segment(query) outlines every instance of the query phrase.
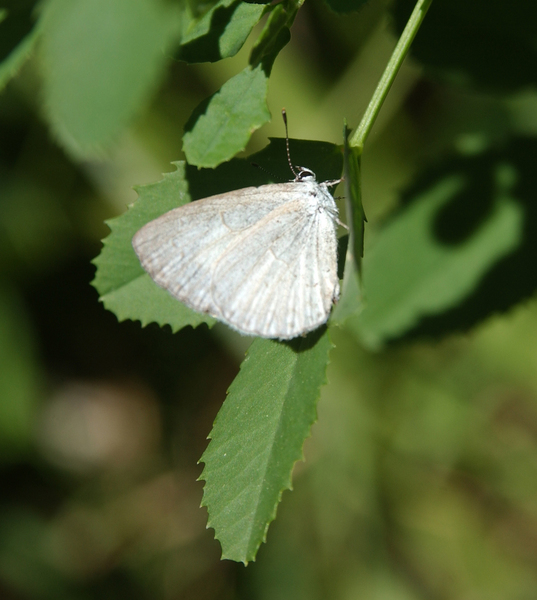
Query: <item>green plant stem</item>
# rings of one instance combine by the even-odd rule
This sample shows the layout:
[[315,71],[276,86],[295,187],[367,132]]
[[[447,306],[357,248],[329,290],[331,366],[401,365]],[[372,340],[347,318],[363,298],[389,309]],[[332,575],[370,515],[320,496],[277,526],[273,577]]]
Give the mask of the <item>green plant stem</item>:
[[412,42],[431,4],[432,0],[418,0],[414,9],[401,35],[383,74],[380,80],[363,117],[359,125],[349,139],[349,145],[358,150],[360,155],[366,140],[369,133],[403,61],[409,50]]

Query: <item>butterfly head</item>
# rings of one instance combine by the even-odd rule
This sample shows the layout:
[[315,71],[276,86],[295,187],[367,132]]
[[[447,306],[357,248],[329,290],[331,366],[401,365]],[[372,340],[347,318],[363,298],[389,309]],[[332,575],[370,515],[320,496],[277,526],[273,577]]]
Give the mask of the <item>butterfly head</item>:
[[316,182],[316,176],[314,172],[307,168],[303,167],[297,167],[298,171],[295,175],[295,182]]

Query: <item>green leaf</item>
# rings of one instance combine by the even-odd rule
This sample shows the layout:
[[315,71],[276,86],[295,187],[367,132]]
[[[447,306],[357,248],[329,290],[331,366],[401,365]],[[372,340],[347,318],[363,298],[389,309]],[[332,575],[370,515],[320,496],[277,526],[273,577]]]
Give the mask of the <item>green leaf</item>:
[[[329,323],[343,326],[347,320],[361,309],[362,305],[362,297],[360,279],[354,264],[352,254],[347,250],[344,272],[341,295],[330,316]],[[339,253],[339,258],[343,255]]]
[[1,4],[14,4],[6,8],[0,8],[0,91],[13,76],[14,77],[33,51],[39,32],[39,26],[34,21],[32,15],[35,2],[26,0],[18,0],[17,2],[5,3]]
[[325,0],[328,6],[335,12],[344,14],[347,13],[360,10],[369,0]]
[[365,216],[361,199],[361,157],[357,149],[349,147],[348,138],[350,131],[345,123],[344,132],[344,177],[347,221],[350,230],[348,243],[346,249],[345,266],[341,296],[330,317],[330,323],[335,323],[342,326],[346,320],[360,309],[362,304],[360,279],[361,263],[363,255],[364,229]]
[[[431,71],[452,83],[468,86],[472,85],[496,91],[509,92],[537,83],[537,3],[524,0],[512,0],[508,2],[491,2],[487,0],[435,0],[412,46],[412,53]],[[398,0],[393,9],[397,30],[402,31],[416,0]]]
[[[275,58],[290,39],[289,27],[295,18],[300,2],[275,5],[251,53],[249,66],[240,73],[226,82],[218,92],[201,103],[194,111],[185,127],[185,133],[183,139],[183,150],[190,164],[207,167],[213,167],[227,160],[245,148],[253,132],[271,119],[266,100],[268,89],[268,80]],[[253,6],[261,7],[254,4],[243,3],[242,11],[251,11]]]
[[345,168],[344,175],[346,206],[350,229],[350,249],[355,267],[358,272],[361,270],[361,260],[363,256],[365,214],[362,203],[361,182],[361,156],[358,149],[349,147],[348,138],[350,131],[345,125],[344,138],[344,164]]
[[210,438],[210,444],[200,460],[206,463],[201,478],[205,480],[203,505],[208,508],[209,515],[208,526],[215,528],[215,536],[221,543],[224,558],[246,563],[254,559],[260,544],[265,540],[269,524],[274,518],[283,490],[291,488],[291,472],[296,461],[303,459],[302,447],[316,418],[316,405],[321,387],[326,381],[326,368],[331,343],[326,332],[321,330],[288,343],[257,339],[250,348],[239,374],[230,387],[228,396],[216,419]]
[[[144,325],[153,321],[161,325],[169,324],[174,332],[187,325],[195,327],[203,322],[213,324],[215,319],[193,312],[155,284],[143,270],[132,248],[132,237],[143,225],[167,211],[182,205],[192,199],[198,199],[252,185],[261,185],[268,182],[268,172],[275,176],[277,181],[287,181],[290,173],[286,157],[285,139],[273,139],[268,147],[246,159],[235,159],[212,170],[200,169],[181,163],[175,163],[177,171],[165,175],[163,181],[137,188],[140,197],[125,214],[109,221],[111,233],[105,240],[101,253],[94,261],[97,271],[93,284],[97,289],[106,308],[114,312],[120,320],[128,319],[139,320]],[[342,158],[338,147],[327,143],[296,140],[290,140],[293,159],[299,164],[307,165],[316,172],[320,181],[336,178],[342,167]],[[262,166],[266,171],[252,167],[252,160]]]
[[252,133],[270,120],[270,114],[267,107],[266,97],[268,89],[268,77],[262,67],[255,68],[246,67],[243,71],[226,82],[218,92],[196,109],[186,126],[183,141],[183,149],[189,163],[201,167],[213,167],[232,158],[238,152],[244,150]]
[[427,172],[408,194],[412,201],[384,227],[364,258],[364,309],[358,316],[348,322],[368,345],[375,347],[390,339],[399,337],[413,328],[424,318],[444,313],[459,304],[474,291],[487,272],[519,246],[523,237],[523,209],[515,194],[516,170],[496,153],[489,153],[479,157],[455,160],[440,169]]
[[192,18],[183,34],[179,50],[175,58],[191,63],[204,62],[214,62],[235,55],[243,45],[252,29],[263,15],[266,9],[264,5],[250,4],[237,0],[221,0],[198,20]]
[[474,202],[469,202],[463,195],[458,202],[449,204],[439,217],[435,231],[441,240],[451,244],[465,238],[476,224],[490,217],[491,205],[501,194],[502,188],[509,198],[517,203],[517,208],[522,214],[523,224],[516,249],[494,263],[479,281],[475,289],[460,302],[445,312],[422,318],[419,324],[408,332],[405,337],[441,336],[454,331],[466,331],[471,327],[482,322],[489,315],[506,311],[534,295],[537,290],[537,246],[535,242],[537,235],[537,208],[535,202],[535,191],[537,187],[537,173],[535,169],[534,158],[537,152],[537,140],[530,138],[516,138],[498,150],[491,150],[480,156],[465,160],[466,166],[465,170],[472,174],[473,182],[471,195]]
[[165,175],[164,179],[157,183],[137,188],[139,199],[125,214],[107,222],[111,230],[110,235],[105,239],[102,252],[94,261],[97,271],[93,284],[98,291],[105,307],[115,313],[119,320],[129,319],[140,320],[143,326],[153,321],[162,325],[169,324],[174,332],[188,325],[195,327],[204,322],[210,324],[214,323],[214,319],[196,313],[175,299],[152,281],[142,268],[132,246],[132,237],[144,224],[171,209],[186,203],[190,198],[188,194],[188,185],[185,179],[185,168],[183,163],[176,163],[177,171]]
[[274,8],[268,19],[251,52],[249,63],[254,68],[261,64],[266,73],[270,74],[274,62],[278,54],[290,40],[290,27],[298,11],[298,6],[294,5],[294,10],[289,11],[289,5],[277,4]]
[[43,16],[43,42],[42,46],[45,101],[49,120],[55,133],[68,150],[76,154],[91,155],[110,143],[144,106],[160,79],[166,62],[165,50],[178,33],[178,12],[171,4],[156,0],[51,0],[46,6]]

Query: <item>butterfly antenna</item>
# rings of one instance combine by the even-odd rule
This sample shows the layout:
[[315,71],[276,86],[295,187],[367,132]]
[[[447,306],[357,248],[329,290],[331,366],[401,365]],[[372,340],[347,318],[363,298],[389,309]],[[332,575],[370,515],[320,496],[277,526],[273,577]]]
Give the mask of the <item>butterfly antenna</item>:
[[264,167],[255,162],[251,162],[251,166],[252,166],[259,169],[267,174],[272,177],[275,182],[278,178],[270,171]]
[[282,111],[282,117],[284,122],[286,135],[286,147],[288,163],[291,170],[295,177],[296,178],[298,178],[298,174],[293,166],[291,161],[289,143],[288,128],[287,117],[285,108],[283,108]]

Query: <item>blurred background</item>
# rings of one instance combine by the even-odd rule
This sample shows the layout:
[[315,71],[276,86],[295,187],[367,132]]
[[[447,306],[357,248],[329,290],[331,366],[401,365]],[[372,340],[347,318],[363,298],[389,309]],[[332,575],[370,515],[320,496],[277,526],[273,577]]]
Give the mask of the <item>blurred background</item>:
[[[198,461],[215,416],[236,373],[249,341],[221,326],[176,332],[128,321],[121,323],[101,306],[92,284],[95,258],[108,231],[104,221],[123,212],[137,198],[132,186],[158,180],[181,157],[182,128],[194,107],[247,64],[250,42],[233,58],[214,64],[187,65],[168,58],[146,99],[109,143],[97,152],[77,151],[55,119],[46,82],[47,39],[38,39],[29,57],[0,93],[0,592],[1,600],[82,599],[212,599],[527,600],[537,598],[537,305],[532,298],[493,315],[463,333],[396,342],[379,351],[368,350],[353,332],[334,328],[331,363],[318,407],[319,420],[305,446],[306,461],[295,466],[293,492],[286,492],[256,562],[247,567],[220,560],[220,547],[207,528]],[[426,69],[413,57],[402,68],[362,157],[367,248],[420,170],[458,148],[473,148],[511,134],[535,135],[537,127],[537,96],[532,80],[511,82],[507,93],[491,68],[486,81],[471,82],[438,62]],[[370,1],[358,12],[336,14],[320,0],[310,0],[299,10],[290,41],[276,60],[270,82],[268,102],[274,121],[254,134],[247,153],[263,148],[269,136],[283,137],[280,109],[287,108],[291,137],[342,143],[343,118],[356,127],[395,44],[397,33],[413,4]],[[16,28],[35,21],[34,2],[11,3],[33,19],[0,22],[0,54],[4,59],[29,31]],[[456,48],[460,31],[441,18],[437,25]],[[531,33],[535,49],[536,25],[519,20],[505,27]],[[515,55],[535,75],[533,53]]]

